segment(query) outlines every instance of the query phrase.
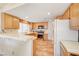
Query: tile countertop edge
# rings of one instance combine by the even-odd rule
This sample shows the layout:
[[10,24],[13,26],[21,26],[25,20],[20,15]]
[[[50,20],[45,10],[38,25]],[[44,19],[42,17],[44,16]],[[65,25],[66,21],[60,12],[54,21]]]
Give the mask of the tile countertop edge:
[[59,43],[64,44],[62,45],[66,48],[67,52],[74,54],[79,56],[79,43],[77,41],[73,41],[63,40]]
[[17,40],[23,41],[32,40],[36,39],[36,37],[27,35],[21,34],[20,35],[16,34],[10,34],[12,35],[8,34],[0,34],[0,38],[1,37],[5,38],[3,37],[7,38],[11,38]]

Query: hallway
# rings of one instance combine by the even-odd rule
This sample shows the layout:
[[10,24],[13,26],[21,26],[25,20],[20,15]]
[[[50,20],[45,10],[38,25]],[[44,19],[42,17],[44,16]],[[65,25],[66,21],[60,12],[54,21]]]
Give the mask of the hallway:
[[34,47],[35,51],[34,52],[34,56],[53,56],[54,54],[54,46],[52,42],[52,41],[45,40],[45,41],[41,39],[37,39],[39,40],[35,40],[34,43]]

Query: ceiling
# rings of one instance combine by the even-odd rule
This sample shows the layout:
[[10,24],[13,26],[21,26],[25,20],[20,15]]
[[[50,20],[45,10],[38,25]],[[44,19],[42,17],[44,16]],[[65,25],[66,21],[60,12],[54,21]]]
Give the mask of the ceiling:
[[[33,22],[39,22],[48,21],[50,17],[52,20],[56,17],[56,16],[61,15],[65,12],[68,7],[69,7],[70,3],[26,3],[22,5],[13,9],[7,11],[7,12],[17,16],[24,19],[27,19],[28,21]],[[48,16],[48,14],[49,14],[49,15]],[[26,18],[26,17],[27,17],[28,18]]]
[[8,4],[6,3],[0,3],[0,9],[4,7],[4,6]]

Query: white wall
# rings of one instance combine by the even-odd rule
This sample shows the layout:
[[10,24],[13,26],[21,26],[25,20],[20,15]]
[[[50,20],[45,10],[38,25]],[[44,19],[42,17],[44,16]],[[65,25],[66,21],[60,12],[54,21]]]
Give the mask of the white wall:
[[54,23],[54,40],[55,46],[54,51],[55,49],[55,55],[60,55],[60,40],[68,40],[77,41],[78,39],[78,31],[72,30],[70,30],[69,25],[69,20],[55,20]]
[[54,29],[53,25],[53,21],[50,20],[48,23],[48,40],[53,40],[53,33]]
[[1,25],[2,27],[1,22],[1,13],[3,9],[0,9],[0,32],[2,32],[1,29]]
[[0,33],[1,31],[1,12],[0,14]]

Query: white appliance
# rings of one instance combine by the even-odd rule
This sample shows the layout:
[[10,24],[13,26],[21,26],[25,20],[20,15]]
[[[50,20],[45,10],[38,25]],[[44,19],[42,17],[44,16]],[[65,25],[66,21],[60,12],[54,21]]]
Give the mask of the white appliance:
[[55,49],[55,55],[58,56],[60,55],[60,41],[63,40],[68,40],[77,41],[78,39],[78,31],[72,30],[70,29],[69,24],[69,20],[68,19],[64,19],[62,20],[56,19],[54,22],[54,42],[55,46],[54,51]]

